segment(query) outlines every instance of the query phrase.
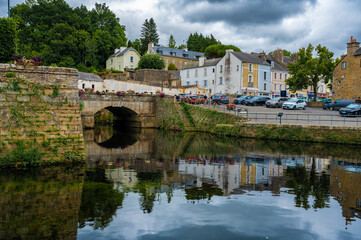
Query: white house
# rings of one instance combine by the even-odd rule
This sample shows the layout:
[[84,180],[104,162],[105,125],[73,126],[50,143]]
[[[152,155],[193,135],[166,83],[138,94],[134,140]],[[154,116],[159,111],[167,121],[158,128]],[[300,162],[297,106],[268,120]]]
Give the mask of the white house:
[[134,69],[137,67],[141,56],[134,48],[130,48],[122,47],[119,49],[115,49],[115,50],[114,54],[110,56],[108,60],[106,62],[106,68],[108,69],[112,69],[120,71],[124,71],[127,69]]

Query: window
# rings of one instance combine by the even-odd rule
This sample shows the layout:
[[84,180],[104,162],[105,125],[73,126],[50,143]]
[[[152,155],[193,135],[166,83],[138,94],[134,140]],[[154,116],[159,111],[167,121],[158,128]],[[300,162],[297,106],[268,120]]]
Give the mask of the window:
[[198,69],[195,69],[195,77],[198,77]]
[[358,198],[356,201],[356,208],[361,208],[361,199]]
[[338,81],[338,85],[341,85],[341,81],[339,79]]
[[195,81],[195,85],[198,85],[199,82],[197,81]]
[[118,66],[119,70],[121,70],[121,66],[120,65]]
[[252,67],[254,66],[251,64],[249,64],[249,72],[252,72],[253,71]]
[[274,79],[277,79],[277,73],[274,73]]
[[213,79],[212,82],[213,86],[215,83],[215,81]]
[[206,80],[204,80],[204,86],[208,86],[208,81]]
[[165,62],[166,65],[168,65],[168,59],[166,59]]
[[220,65],[220,73],[224,72],[223,71],[223,65]]
[[189,78],[189,70],[187,70],[187,78]]
[[239,71],[239,65],[237,65],[237,71]]
[[248,87],[253,87],[253,77],[254,76],[250,75],[248,77]]
[[288,74],[285,74],[285,78],[286,80],[288,76],[286,75]]
[[207,76],[207,68],[204,68],[204,76]]
[[111,64],[113,64],[113,59],[111,59]]
[[267,72],[264,72],[264,80],[267,80]]
[[188,82],[187,80],[186,85],[189,86],[190,84],[189,80]]
[[220,79],[219,84],[222,85],[223,83],[223,78],[221,76]]
[[320,86],[320,92],[323,92],[323,86]]
[[215,68],[213,68],[212,70],[213,74],[215,72]]
[[95,85],[93,83],[92,85],[92,89],[95,89]]
[[82,89],[85,89],[85,84],[82,84]]
[[268,84],[264,83],[264,88],[265,92],[267,89],[267,85]]
[[131,62],[133,62],[133,56],[131,56],[130,59]]
[[280,88],[279,88],[281,92],[282,88],[282,84],[280,84]]
[[277,84],[274,84],[274,89],[276,92],[277,88]]
[[346,62],[342,62],[342,69],[346,69]]
[[282,73],[280,73],[280,79],[282,79]]

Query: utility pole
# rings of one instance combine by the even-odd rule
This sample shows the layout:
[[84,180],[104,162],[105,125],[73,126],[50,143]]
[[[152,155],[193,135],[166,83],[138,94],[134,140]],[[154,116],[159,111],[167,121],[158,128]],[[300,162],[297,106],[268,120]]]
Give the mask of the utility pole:
[[10,0],[8,0],[8,18],[10,18]]

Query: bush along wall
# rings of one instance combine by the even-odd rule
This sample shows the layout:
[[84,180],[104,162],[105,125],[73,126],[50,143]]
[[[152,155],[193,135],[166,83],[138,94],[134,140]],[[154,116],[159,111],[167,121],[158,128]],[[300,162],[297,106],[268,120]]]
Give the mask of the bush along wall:
[[[82,162],[85,158],[84,144],[80,114],[78,93],[72,90],[64,81],[52,81],[48,78],[56,78],[56,73],[47,75],[47,71],[33,72],[29,75],[32,79],[26,79],[20,71],[15,74],[4,73],[0,72],[0,106],[1,110],[0,119],[0,167],[17,167],[40,166],[68,162]],[[62,78],[69,78],[69,75],[61,75]],[[60,68],[52,71],[62,71]],[[53,84],[55,82],[61,85]]]

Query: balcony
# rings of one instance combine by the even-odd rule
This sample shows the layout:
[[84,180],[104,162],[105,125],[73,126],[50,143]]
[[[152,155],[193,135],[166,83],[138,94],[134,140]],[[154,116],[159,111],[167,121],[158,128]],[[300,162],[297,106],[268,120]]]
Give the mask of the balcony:
[[248,87],[253,87],[254,85],[254,83],[252,82],[248,82]]

